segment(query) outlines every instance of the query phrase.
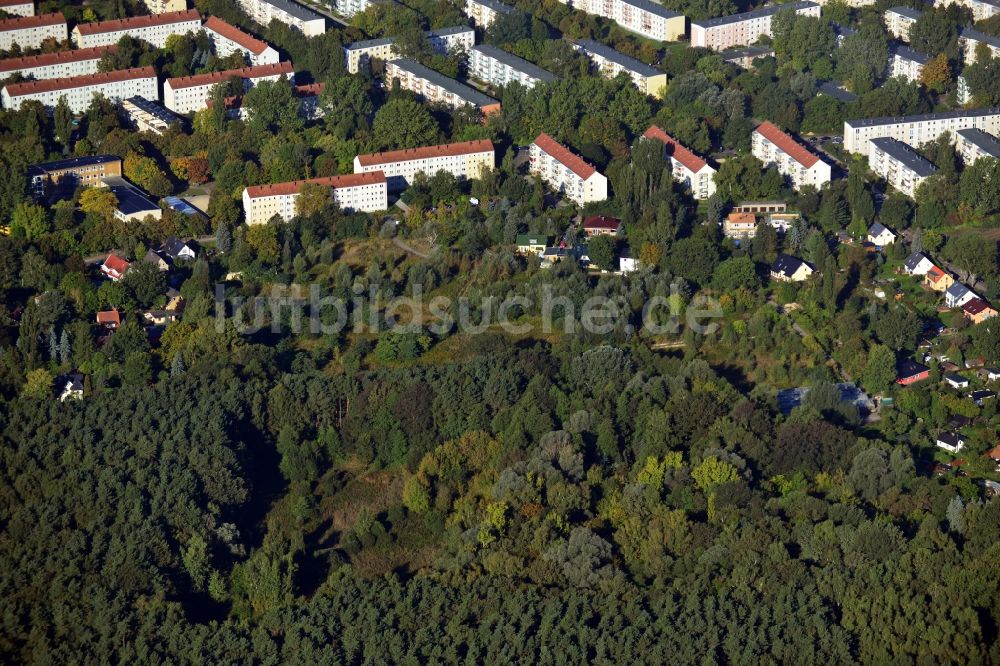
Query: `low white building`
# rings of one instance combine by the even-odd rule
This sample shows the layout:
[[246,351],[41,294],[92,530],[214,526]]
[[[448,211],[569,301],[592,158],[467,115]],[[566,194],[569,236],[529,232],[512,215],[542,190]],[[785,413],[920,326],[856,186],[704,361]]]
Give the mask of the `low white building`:
[[874,222],[869,228],[867,234],[867,241],[878,248],[883,248],[895,242],[896,238],[896,234],[879,222]]
[[275,64],[280,61],[279,53],[268,44],[211,15],[204,23],[204,30],[212,42],[216,55],[221,58],[227,57],[233,53],[240,52],[251,66]]
[[117,47],[112,46],[78,49],[0,60],[0,79],[4,79],[18,74],[27,79],[42,79],[65,78],[97,73],[100,60],[104,55],[115,51]]
[[123,222],[141,221],[150,218],[158,220],[162,218],[162,208],[139,188],[122,177],[107,177],[102,180],[103,186],[109,188],[118,201],[114,214],[115,218]]
[[936,439],[936,446],[945,450],[953,454],[957,454],[964,447],[965,441],[964,436],[959,433],[948,431],[940,433]]
[[924,66],[931,60],[930,56],[918,52],[903,45],[896,44],[890,49],[889,60],[889,76],[902,78],[910,82],[919,82]]
[[935,266],[932,261],[922,253],[918,252],[914,252],[905,260],[903,268],[906,273],[910,275],[916,275],[923,276]]
[[768,121],[764,121],[752,133],[752,153],[766,165],[773,163],[781,174],[789,178],[794,189],[798,190],[807,185],[812,185],[818,189],[831,180],[832,176],[831,166],[797,142],[790,136]]
[[145,67],[59,79],[50,79],[9,84],[0,93],[4,108],[17,110],[25,101],[34,100],[51,109],[57,105],[61,97],[65,97],[72,112],[76,114],[84,112],[90,105],[94,95],[100,95],[113,102],[136,96],[154,100],[158,100],[158,79],[154,67]]
[[294,77],[294,69],[291,62],[285,61],[275,64],[258,66],[169,79],[164,84],[164,105],[175,113],[184,114],[206,108],[212,88],[216,85],[235,77],[242,78],[244,85],[244,92],[260,81],[278,81],[283,75],[292,81]]
[[497,87],[503,87],[515,82],[527,88],[531,88],[540,83],[552,82],[556,80],[555,75],[526,60],[488,44],[482,44],[477,46],[473,46],[469,52],[468,66],[469,76]]
[[47,40],[52,39],[60,43],[65,42],[68,37],[68,29],[66,20],[62,13],[57,12],[43,15],[0,19],[0,50],[8,51],[16,44],[22,49],[37,49]]
[[971,164],[982,158],[992,158],[1000,160],[1000,141],[994,136],[976,128],[957,130],[955,139],[957,152],[961,157],[965,165]]
[[304,185],[309,184],[329,188],[332,201],[345,211],[374,212],[388,210],[387,182],[384,174],[379,171],[362,174],[351,174],[274,184],[253,186],[245,188],[242,199],[247,225],[264,224],[277,215],[284,221],[292,219],[297,214],[296,201]]
[[646,139],[654,139],[662,142],[670,159],[674,179],[684,184],[689,188],[696,199],[706,199],[716,192],[714,177],[717,171],[708,164],[706,160],[691,151],[656,125],[651,125],[642,136]]
[[911,7],[903,6],[897,6],[887,9],[884,15],[884,18],[887,30],[892,37],[908,42],[909,40],[909,31],[912,26],[922,14],[922,12]]
[[386,84],[391,86],[394,80],[398,80],[401,88],[415,93],[430,103],[439,103],[453,109],[457,109],[467,105],[475,106],[484,116],[500,112],[500,102],[463,83],[445,76],[413,60],[403,58],[390,61],[386,66]]
[[868,155],[870,138],[890,137],[911,145],[920,145],[937,139],[942,133],[949,132],[953,137],[958,130],[969,128],[978,128],[996,136],[1000,131],[1000,107],[993,107],[908,116],[871,118],[845,121],[843,130],[844,148],[849,152],[862,155]]
[[[362,67],[374,60],[385,62],[398,58],[399,54],[395,48],[395,39],[387,37],[354,42],[344,47],[346,67],[349,73],[358,73]],[[458,52],[466,53],[475,45],[475,33],[473,29],[461,26],[428,31],[424,34],[429,44],[434,51],[445,55]]]
[[28,17],[35,15],[35,8],[33,0],[0,0],[0,10],[1,10],[13,16]]
[[241,8],[256,24],[267,27],[274,19],[299,31],[308,37],[323,35],[326,30],[326,21],[322,15],[292,0],[235,0]]
[[537,175],[552,189],[562,194],[579,205],[597,201],[602,201],[608,198],[608,179],[594,167],[546,134],[542,132],[530,146],[530,173]]
[[91,23],[79,23],[73,30],[73,40],[78,48],[84,48],[116,44],[122,37],[127,36],[147,42],[160,49],[165,48],[167,39],[172,35],[195,34],[201,29],[201,17],[196,9],[182,11],[134,17]]
[[383,172],[387,180],[389,191],[400,191],[409,186],[416,174],[422,173],[429,177],[440,171],[445,171],[460,179],[478,179],[484,169],[492,169],[495,165],[495,151],[492,142],[486,139],[369,154],[357,155],[354,160],[354,172],[358,174],[362,173]]
[[890,137],[878,137],[870,140],[870,147],[868,152],[869,166],[873,172],[883,178],[893,187],[912,198],[920,184],[928,177],[936,172],[937,168],[908,145]]
[[498,0],[466,0],[465,7],[465,13],[472,21],[475,26],[483,30],[487,29],[499,16],[509,14],[515,11],[514,7],[503,3]]
[[574,48],[587,56],[605,78],[614,78],[621,73],[627,74],[638,88],[646,94],[657,98],[661,97],[667,84],[667,76],[664,72],[597,42],[585,39],[572,41]]
[[820,17],[820,4],[808,1],[770,5],[749,12],[698,21],[691,21],[690,30],[691,47],[703,47],[718,51],[722,51],[733,47],[754,44],[762,36],[773,37],[771,26],[774,15],[781,11],[790,9],[801,15]]

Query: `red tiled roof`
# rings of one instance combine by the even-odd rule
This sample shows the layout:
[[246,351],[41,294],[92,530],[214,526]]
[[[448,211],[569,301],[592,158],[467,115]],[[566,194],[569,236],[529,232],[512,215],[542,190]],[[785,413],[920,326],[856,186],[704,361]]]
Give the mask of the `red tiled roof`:
[[232,25],[214,16],[210,16],[204,23],[205,30],[211,30],[256,55],[258,55],[268,48],[268,44],[244,32]]
[[120,313],[116,310],[111,310],[109,311],[101,311],[97,313],[96,320],[98,324],[113,323],[120,324]]
[[111,83],[140,78],[157,78],[156,70],[151,66],[64,78],[39,80],[10,84],[5,87],[11,97],[81,87],[105,83]]
[[644,138],[651,139],[656,139],[671,147],[673,151],[671,155],[685,167],[694,173],[697,173],[708,164],[706,161],[691,151],[676,140],[659,127],[655,125],[651,125],[643,135]]
[[120,274],[122,274],[130,268],[129,262],[115,254],[110,254],[102,265]]
[[87,35],[128,30],[132,30],[195,20],[200,21],[201,17],[196,9],[187,10],[151,15],[147,15],[99,22],[78,24],[75,29],[82,35]]
[[293,86],[293,94],[299,97],[306,97],[317,96],[323,93],[326,84],[320,82],[316,83],[301,85],[297,85]]
[[727,221],[731,223],[741,223],[756,224],[756,216],[754,213],[744,212],[730,212],[727,217]]
[[463,142],[368,154],[358,155],[357,159],[360,165],[364,167],[382,164],[440,157],[464,155],[490,151],[495,150],[491,140],[482,139]]
[[22,5],[27,4],[33,4],[33,0],[0,0],[0,7],[6,7]]
[[984,455],[996,461],[1000,462],[1000,445],[998,445],[986,452]]
[[945,276],[945,272],[937,266],[933,266],[926,272],[926,277],[930,279],[932,282],[936,282]]
[[607,229],[612,230],[618,230],[621,224],[620,220],[616,218],[607,216],[590,216],[584,219],[583,228],[587,230],[603,230]]
[[819,161],[818,157],[807,150],[791,137],[769,121],[764,121],[755,130],[762,135],[781,150],[806,168],[810,168]]
[[376,184],[386,182],[386,177],[381,170],[362,174],[350,174],[305,180],[300,180],[282,183],[247,187],[248,197],[253,198],[296,194],[304,184],[315,184],[330,187],[334,189]]
[[0,60],[0,72],[4,72],[16,70],[96,59],[100,59],[105,53],[113,53],[118,49],[114,44],[96,47],[78,49]]
[[968,315],[976,315],[988,309],[992,309],[986,301],[980,298],[974,298],[964,304],[962,308]]
[[294,67],[290,61],[273,64],[247,67],[236,69],[183,77],[172,78],[167,80],[173,90],[197,86],[212,85],[226,80],[232,77],[237,77],[245,79],[266,77],[285,74],[289,75],[294,73]]
[[596,168],[589,164],[577,155],[545,133],[540,133],[533,143],[538,146],[546,153],[574,172],[578,176],[586,180],[596,172]]
[[10,18],[0,20],[0,32],[6,31],[26,29],[52,25],[65,24],[66,20],[64,16],[61,12],[52,13],[35,16]]

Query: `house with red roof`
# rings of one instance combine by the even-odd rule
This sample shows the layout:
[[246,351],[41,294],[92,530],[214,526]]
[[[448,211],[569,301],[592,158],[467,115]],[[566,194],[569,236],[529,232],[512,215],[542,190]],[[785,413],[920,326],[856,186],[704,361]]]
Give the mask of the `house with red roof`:
[[113,281],[118,281],[123,277],[130,267],[130,263],[121,257],[112,253],[107,258],[100,267],[102,273],[107,277]]
[[589,237],[601,235],[615,235],[619,234],[622,228],[622,222],[617,218],[606,216],[587,216],[583,222],[583,231]]
[[801,145],[796,140],[769,121],[764,121],[752,133],[752,154],[766,165],[775,165],[780,173],[790,179],[794,189],[798,190],[807,185],[811,185],[819,189],[832,179],[832,167]]
[[923,284],[935,291],[944,292],[948,290],[955,282],[954,278],[948,273],[934,264],[924,275]]
[[593,166],[545,133],[540,133],[530,147],[530,172],[538,176],[550,187],[579,205],[597,201],[602,201],[608,199],[608,182],[606,177]]
[[715,193],[716,187],[714,177],[716,170],[708,164],[706,160],[694,153],[656,125],[651,125],[642,136],[646,139],[654,139],[663,143],[665,151],[671,162],[673,178],[689,187],[695,199],[706,199]]
[[109,330],[115,330],[121,326],[121,313],[116,309],[105,311],[101,311],[96,314],[96,323],[103,328]]
[[962,305],[963,315],[975,324],[978,324],[997,315],[997,310],[991,307],[989,303],[982,299],[977,297],[970,300]]

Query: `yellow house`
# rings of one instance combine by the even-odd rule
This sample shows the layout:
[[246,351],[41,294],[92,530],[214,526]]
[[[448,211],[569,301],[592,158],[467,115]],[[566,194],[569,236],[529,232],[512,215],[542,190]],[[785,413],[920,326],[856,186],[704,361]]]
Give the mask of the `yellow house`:
[[954,284],[955,280],[951,275],[934,265],[924,276],[924,285],[935,291],[944,292]]

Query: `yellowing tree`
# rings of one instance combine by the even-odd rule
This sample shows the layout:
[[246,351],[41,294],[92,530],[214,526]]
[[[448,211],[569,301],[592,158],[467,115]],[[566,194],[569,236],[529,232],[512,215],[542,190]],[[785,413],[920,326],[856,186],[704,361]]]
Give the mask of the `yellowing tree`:
[[111,220],[118,205],[118,199],[112,191],[106,188],[88,188],[82,192],[79,200],[79,204],[84,213],[92,213],[98,215],[106,220]]
[[301,188],[295,202],[296,215],[307,216],[315,214],[322,210],[325,206],[331,202],[331,193],[330,188],[316,183],[305,183]]
[[951,79],[951,72],[947,58],[944,53],[940,53],[927,62],[924,66],[919,77],[919,82],[930,90],[942,92]]
[[703,492],[712,493],[719,485],[737,480],[739,476],[737,469],[729,463],[713,457],[708,457],[692,470],[691,475],[696,484]]

